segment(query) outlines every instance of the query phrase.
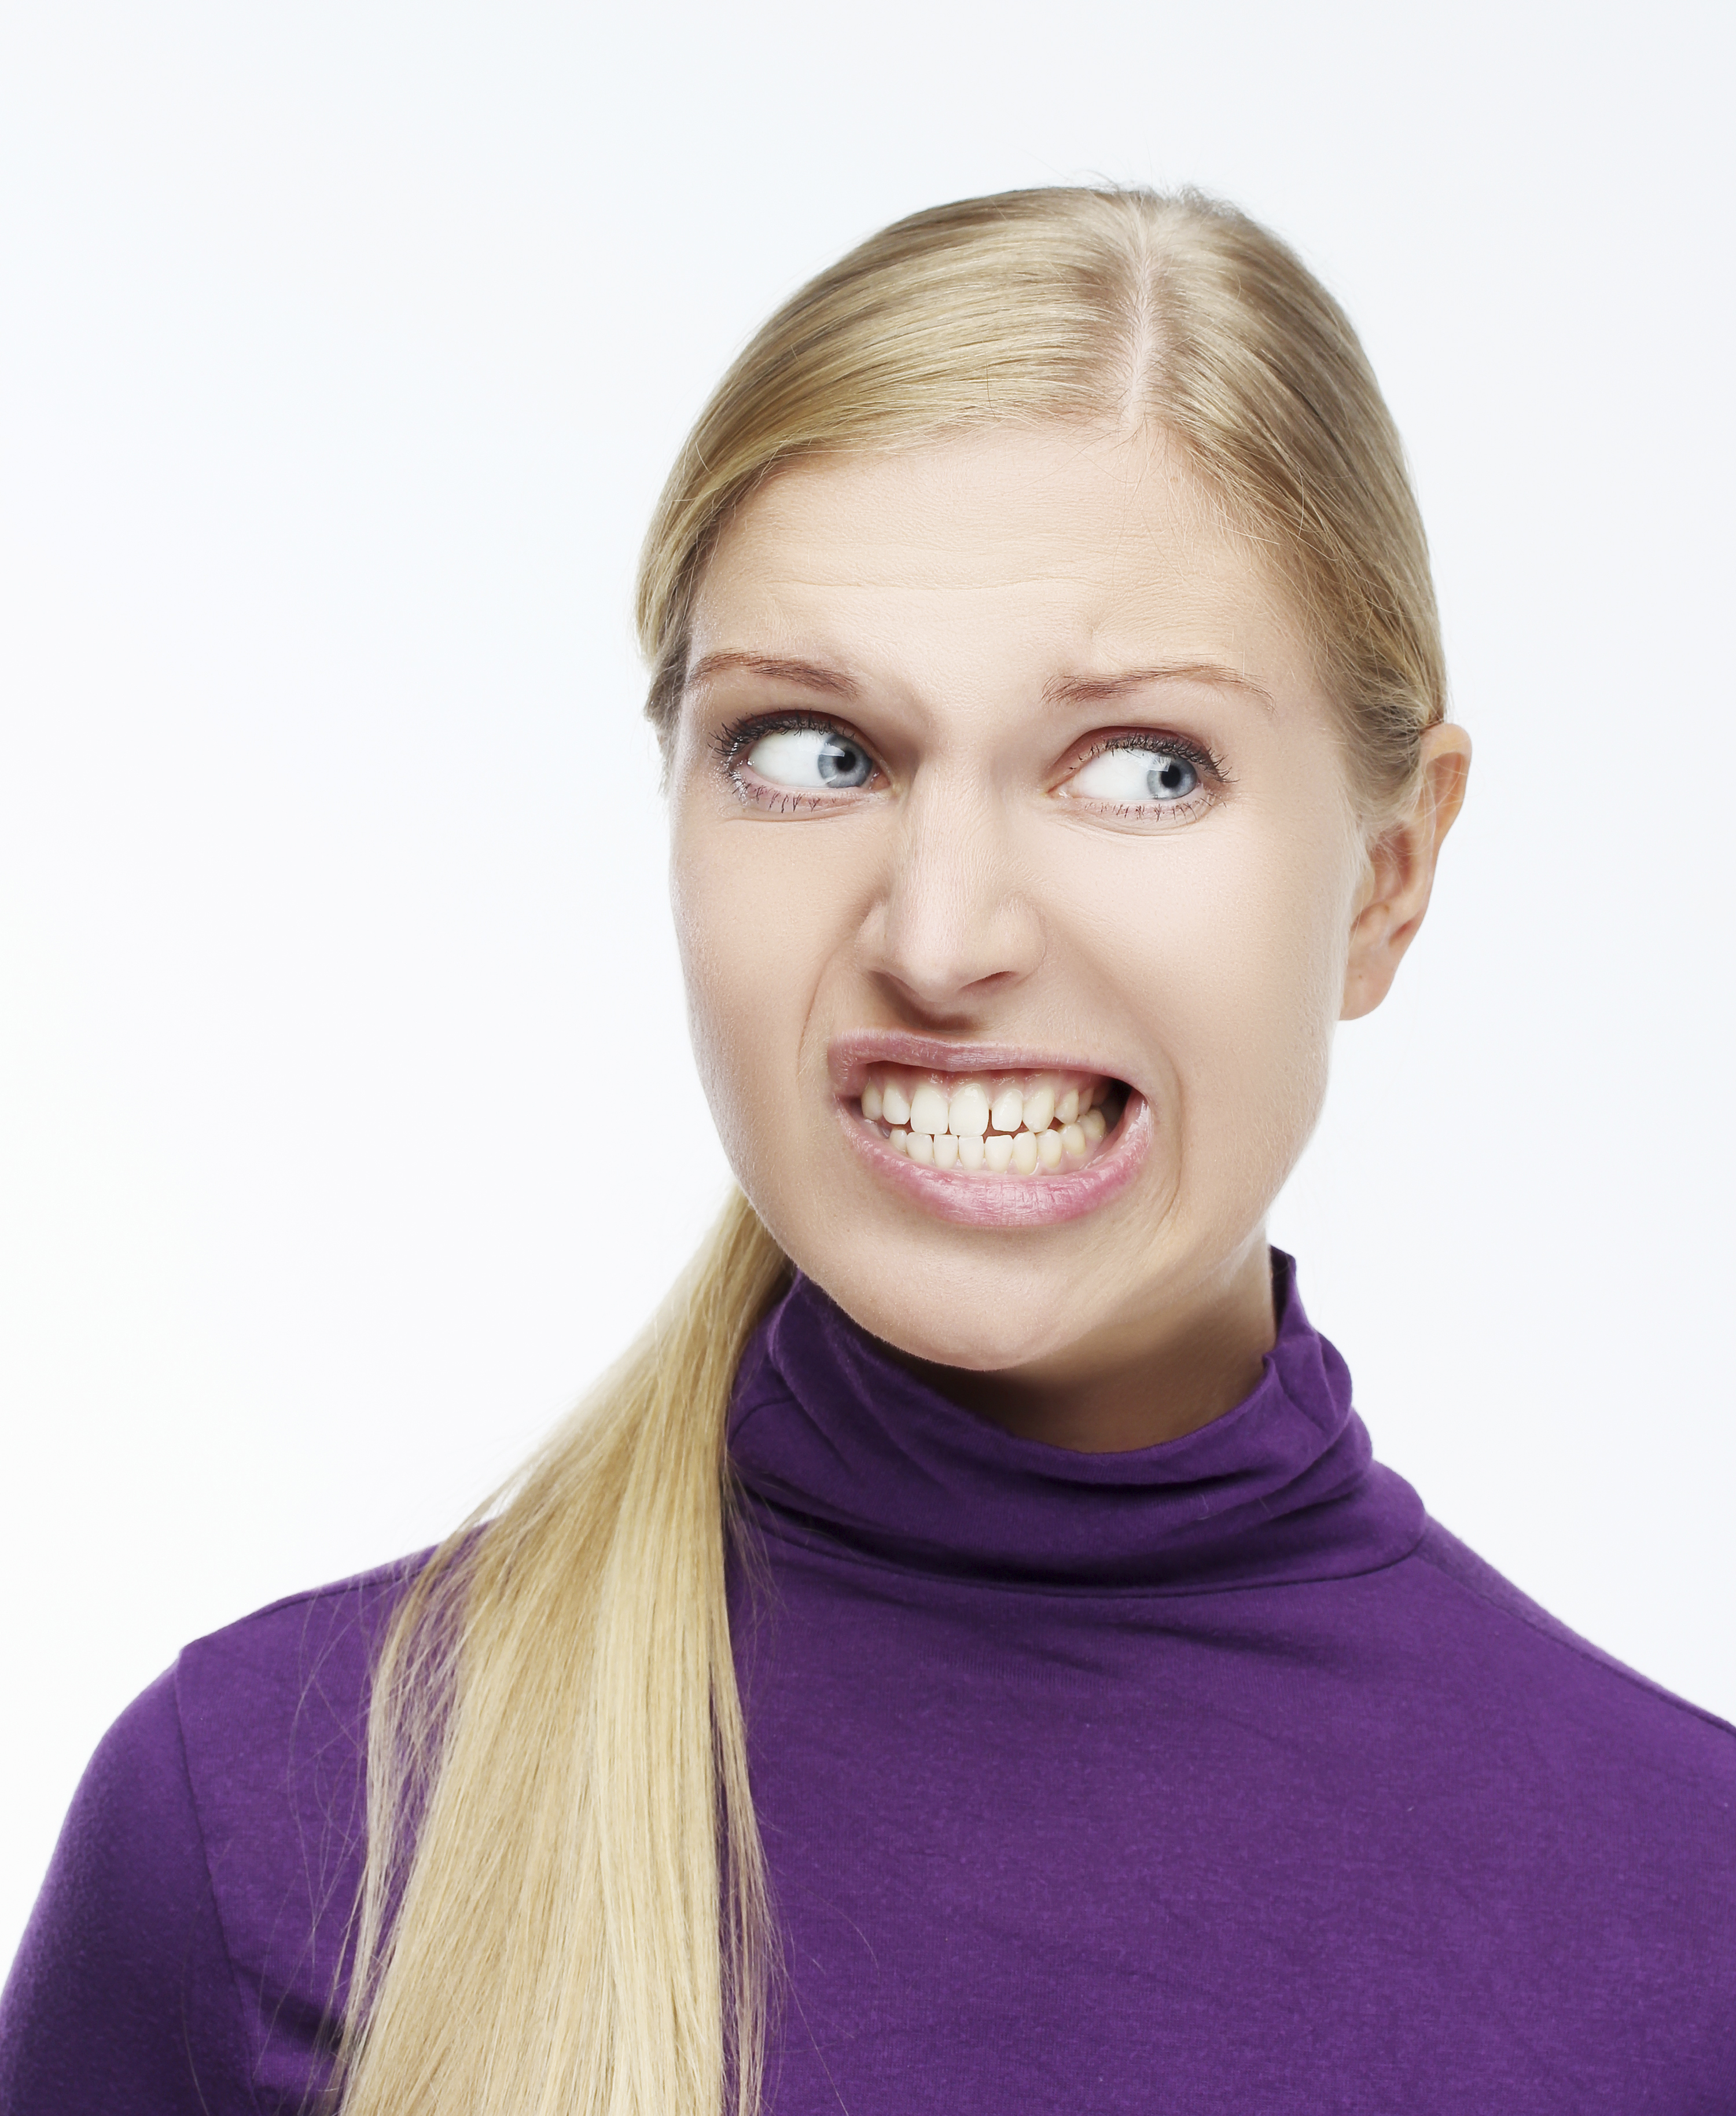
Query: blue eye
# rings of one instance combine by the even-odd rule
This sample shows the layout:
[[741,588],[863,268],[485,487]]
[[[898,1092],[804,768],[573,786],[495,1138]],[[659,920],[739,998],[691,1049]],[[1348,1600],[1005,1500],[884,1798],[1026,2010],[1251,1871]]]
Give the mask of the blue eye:
[[1172,804],[1189,797],[1200,785],[1200,773],[1191,761],[1177,752],[1155,746],[1148,748],[1129,746],[1109,748],[1091,760],[1072,777],[1072,789],[1087,798],[1117,805]]
[[772,731],[760,736],[747,750],[744,761],[756,775],[770,784],[792,790],[847,790],[866,784],[874,774],[874,761],[859,743],[835,729],[799,728]]

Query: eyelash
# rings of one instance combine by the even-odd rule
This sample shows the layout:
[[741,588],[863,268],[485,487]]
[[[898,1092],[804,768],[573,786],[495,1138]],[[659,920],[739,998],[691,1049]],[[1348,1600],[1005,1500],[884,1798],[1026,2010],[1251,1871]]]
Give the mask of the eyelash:
[[842,723],[809,711],[798,709],[746,717],[726,725],[714,736],[712,748],[722,769],[730,770],[758,738],[769,734],[801,730],[824,733],[849,733]]
[[[806,804],[811,807],[826,805],[820,798],[749,787],[736,770],[744,753],[763,735],[797,730],[843,734],[872,756],[869,745],[842,722],[805,709],[746,716],[722,727],[711,743],[719,766],[742,799],[780,809]],[[1211,751],[1187,738],[1153,729],[1122,732],[1098,742],[1072,760],[1067,776],[1070,779],[1098,756],[1121,750],[1148,751],[1160,748],[1192,766],[1200,782],[1194,793],[1175,803],[1164,804],[1162,813],[1191,816],[1215,801],[1230,780],[1223,763]],[[1151,812],[1149,804],[1087,803],[1099,812],[1120,817],[1137,817]]]
[[1199,781],[1193,792],[1177,801],[1163,804],[1085,803],[1099,812],[1120,819],[1147,816],[1155,810],[1168,816],[1192,816],[1214,803],[1230,780],[1226,768],[1214,752],[1188,738],[1157,729],[1127,730],[1096,742],[1072,761],[1067,777],[1072,778],[1097,757],[1121,751],[1158,752],[1178,758],[1192,767]]
[[802,731],[843,734],[872,756],[869,745],[838,720],[802,709],[791,710],[748,716],[723,727],[713,738],[712,748],[719,766],[740,799],[774,811],[785,812],[803,807],[815,809],[833,805],[824,796],[771,788],[749,786],[736,770],[744,753],[762,736],[778,733]]

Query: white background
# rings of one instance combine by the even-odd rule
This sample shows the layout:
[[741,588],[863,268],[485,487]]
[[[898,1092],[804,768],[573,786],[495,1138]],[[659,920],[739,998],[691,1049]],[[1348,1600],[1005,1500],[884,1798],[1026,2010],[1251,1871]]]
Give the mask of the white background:
[[430,1542],[488,1488],[633,1330],[715,1208],[725,1173],[690,1066],[664,901],[663,828],[627,612],[636,544],[686,424],[745,334],[797,282],[888,218],[962,193],[1101,174],[1220,190],[1293,239],[1357,318],[1411,447],[1436,554],[1458,705],[1478,761],[1429,927],[1383,1012],[1343,1032],[1331,1112],[1276,1217],[1316,1318],[1348,1354],[1377,1445],[1449,1525],[1566,1620],[1671,1686],[1736,1717],[1736,1458],[1730,1370],[1731,422],[1728,12],[1711,6],[1224,4],[570,7],[14,0],[0,45],[0,1394],[4,1414],[7,1740],[0,1751],[0,1959],[20,1929],[80,1767],[108,1722],[186,1640],[273,1597]]

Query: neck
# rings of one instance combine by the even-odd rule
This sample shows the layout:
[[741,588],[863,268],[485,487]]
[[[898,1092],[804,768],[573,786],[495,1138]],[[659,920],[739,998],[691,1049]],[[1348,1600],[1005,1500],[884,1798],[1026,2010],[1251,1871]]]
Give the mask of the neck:
[[1182,1309],[1141,1317],[1072,1345],[1050,1357],[1013,1368],[979,1373],[910,1359],[904,1362],[948,1398],[1017,1437],[1086,1453],[1130,1451],[1180,1438],[1233,1409],[1254,1389],[1276,1336],[1270,1258],[1263,1229],[1244,1253]]

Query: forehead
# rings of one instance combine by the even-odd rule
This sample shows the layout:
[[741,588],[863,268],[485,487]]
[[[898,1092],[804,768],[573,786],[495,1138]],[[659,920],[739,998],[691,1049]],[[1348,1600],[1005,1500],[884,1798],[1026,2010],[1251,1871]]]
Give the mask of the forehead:
[[737,651],[811,656],[889,674],[994,680],[1013,669],[1044,682],[1060,674],[1156,661],[1210,664],[1233,669],[1274,697],[1315,689],[1313,651],[1284,591],[1251,540],[1233,530],[1213,499],[1163,435],[1058,424],[1031,429],[990,429],[908,449],[806,461],[776,476],[742,506],[719,543],[695,602],[693,656]]

